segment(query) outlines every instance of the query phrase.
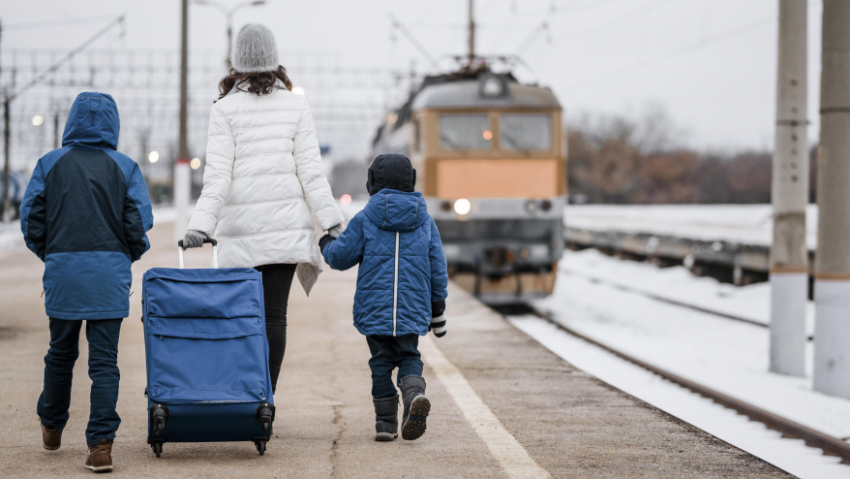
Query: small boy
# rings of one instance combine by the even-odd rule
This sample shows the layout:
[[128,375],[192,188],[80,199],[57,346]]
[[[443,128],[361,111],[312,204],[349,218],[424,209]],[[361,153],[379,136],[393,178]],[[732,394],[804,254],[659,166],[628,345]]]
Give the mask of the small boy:
[[111,446],[121,420],[116,411],[119,382],[117,355],[120,328],[123,318],[129,316],[129,298],[132,279],[131,266],[150,247],[145,233],[152,227],[153,218],[146,184],[137,164],[116,150],[119,132],[118,110],[112,96],[100,93],[81,93],[70,109],[62,140],[62,148],[49,152],[38,161],[20,207],[21,228],[27,245],[45,264],[43,279],[46,312],[49,317],[50,343],[45,359],[44,388],[37,405],[44,448],[52,451],[60,448],[63,429],[68,421],[73,367],[79,353],[79,337],[83,321],[89,345],[89,375],[92,381],[90,415],[85,437],[89,446],[85,467],[96,472],[112,471]]
[[377,157],[369,170],[367,188],[371,198],[365,208],[351,219],[347,229],[335,239],[328,234],[321,238],[320,245],[325,260],[332,269],[345,270],[359,264],[354,310],[354,326],[366,337],[372,356],[369,362],[372,374],[372,393],[376,416],[376,441],[392,441],[398,437],[398,393],[392,381],[392,370],[398,368],[397,376],[403,399],[402,437],[407,440],[417,439],[424,434],[431,405],[424,393],[426,384],[422,376],[423,366],[418,349],[418,338],[433,329],[438,338],[446,334],[446,323],[443,317],[448,279],[445,256],[436,224],[428,213],[421,193],[414,191],[416,173],[407,157],[399,154],[385,154]]

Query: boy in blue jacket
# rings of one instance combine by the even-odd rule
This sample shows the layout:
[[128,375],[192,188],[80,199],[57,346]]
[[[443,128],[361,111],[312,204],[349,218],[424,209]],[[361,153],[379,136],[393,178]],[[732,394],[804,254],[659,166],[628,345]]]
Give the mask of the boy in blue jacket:
[[438,338],[446,334],[446,323],[443,317],[448,279],[445,256],[436,224],[428,213],[421,193],[414,191],[416,173],[407,157],[397,154],[385,154],[377,157],[369,170],[367,189],[372,197],[364,209],[352,218],[346,230],[335,239],[327,234],[319,241],[325,261],[332,269],[345,270],[359,264],[354,310],[354,326],[366,337],[372,356],[369,362],[372,374],[372,393],[376,416],[376,441],[392,441],[398,437],[398,392],[392,380],[392,370],[398,368],[397,377],[403,400],[402,437],[407,440],[417,439],[424,434],[431,404],[425,393],[425,382],[422,376],[423,366],[418,349],[418,338],[433,329]]
[[79,354],[79,338],[83,322],[89,345],[89,375],[92,380],[90,414],[86,435],[89,448],[85,466],[95,472],[112,471],[111,446],[121,420],[116,411],[119,381],[117,358],[119,335],[122,320],[129,315],[129,298],[132,279],[131,266],[150,247],[146,234],[154,222],[147,187],[138,165],[130,158],[118,152],[119,118],[116,103],[110,95],[99,93],[81,93],[70,108],[61,148],[47,153],[37,163],[20,208],[21,227],[27,245],[45,264],[43,279],[46,313],[49,318],[50,342],[45,361],[44,388],[36,406],[41,423],[43,447],[48,450],[60,449],[62,432],[69,417],[73,366]]

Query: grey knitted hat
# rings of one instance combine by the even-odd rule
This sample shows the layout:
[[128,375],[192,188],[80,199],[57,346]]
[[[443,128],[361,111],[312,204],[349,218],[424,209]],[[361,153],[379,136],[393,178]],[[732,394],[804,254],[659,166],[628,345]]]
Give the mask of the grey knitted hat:
[[237,36],[233,58],[233,67],[239,73],[275,71],[279,66],[278,57],[274,37],[271,31],[265,26],[258,24],[247,24],[240,29]]

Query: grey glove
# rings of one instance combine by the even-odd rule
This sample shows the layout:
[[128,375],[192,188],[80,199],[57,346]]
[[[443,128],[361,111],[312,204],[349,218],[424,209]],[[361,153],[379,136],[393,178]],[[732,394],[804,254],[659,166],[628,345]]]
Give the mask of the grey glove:
[[327,234],[331,236],[332,238],[336,239],[344,230],[344,229],[341,223],[337,225],[332,227],[328,230]]
[[204,240],[208,238],[207,235],[199,231],[191,230],[187,230],[186,234],[183,240],[183,244],[184,248],[191,248],[202,247]]

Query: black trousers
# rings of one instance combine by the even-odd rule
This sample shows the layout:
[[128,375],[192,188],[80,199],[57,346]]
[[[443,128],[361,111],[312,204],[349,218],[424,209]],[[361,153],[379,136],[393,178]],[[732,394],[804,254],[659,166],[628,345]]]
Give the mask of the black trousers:
[[403,378],[410,375],[422,376],[423,365],[418,347],[419,336],[414,334],[398,336],[365,336],[372,355],[369,364],[372,375],[372,394],[375,399],[396,396],[397,390],[392,380],[392,371],[398,367],[397,378],[397,384]]
[[269,347],[269,366],[273,392],[274,394],[280,373],[286,346],[287,312],[288,299],[296,267],[296,264],[272,264],[255,267],[262,275],[265,311],[266,317],[266,328]]

